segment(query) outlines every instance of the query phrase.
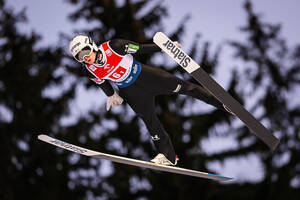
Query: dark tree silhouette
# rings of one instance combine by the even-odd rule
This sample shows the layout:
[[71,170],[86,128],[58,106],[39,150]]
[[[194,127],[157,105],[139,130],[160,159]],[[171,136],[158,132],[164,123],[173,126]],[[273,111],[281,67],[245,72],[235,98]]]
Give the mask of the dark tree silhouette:
[[[235,49],[235,58],[244,62],[243,66],[240,66],[236,76],[238,84],[238,93],[243,97],[245,101],[251,102],[252,106],[248,108],[251,112],[256,114],[256,117],[266,125],[268,129],[280,138],[281,142],[276,151],[272,152],[265,148],[260,141],[250,139],[252,137],[244,127],[238,130],[238,137],[241,145],[239,149],[223,154],[217,156],[243,156],[256,152],[263,165],[264,173],[264,177],[262,181],[252,186],[255,199],[281,199],[285,198],[296,199],[300,196],[299,161],[299,113],[299,103],[294,101],[297,96],[295,92],[300,80],[299,49],[299,44],[290,49],[280,34],[280,30],[281,26],[263,22],[260,15],[254,12],[250,1],[245,1],[244,5],[247,15],[247,24],[240,29],[248,37],[244,42],[234,41],[228,42]],[[242,143],[249,138],[251,141],[246,143]]]
[[[25,12],[16,13],[1,0],[0,3],[0,37],[1,41],[0,48],[0,102],[1,112],[0,116],[1,148],[0,199],[20,199],[24,198],[41,199],[57,199],[61,198],[65,191],[69,190],[67,181],[61,181],[68,179],[67,171],[63,170],[67,160],[62,159],[60,162],[54,151],[50,152],[37,143],[36,137],[39,132],[50,132],[56,130],[61,115],[68,112],[67,102],[73,98],[73,87],[61,93],[55,98],[50,98],[47,93],[51,87],[62,85],[62,75],[55,75],[56,70],[61,66],[63,51],[61,48],[40,48],[36,47],[41,37],[36,33],[24,34],[19,31],[18,24],[26,22]],[[73,193],[66,194],[66,197],[75,198],[77,195]],[[55,184],[59,187],[47,187]]]
[[[94,94],[101,101],[101,95],[105,98],[104,94],[91,83],[83,72],[82,66],[72,59],[66,47],[68,42],[73,36],[66,36],[60,39],[67,44],[60,47],[36,47],[41,38],[37,33],[24,34],[18,28],[18,24],[26,22],[25,11],[18,13],[7,7],[4,0],[0,0],[0,111],[1,152],[0,199],[134,199],[193,199],[197,197],[208,200],[219,199],[296,199],[299,195],[299,110],[295,92],[299,83],[300,55],[300,46],[288,47],[280,34],[280,26],[262,22],[260,16],[253,11],[250,1],[245,1],[244,7],[247,14],[247,23],[241,30],[247,37],[246,41],[230,41],[229,45],[235,50],[235,58],[246,63],[234,71],[227,90],[242,103],[247,106],[250,101],[252,106],[247,108],[274,133],[282,139],[276,152],[270,152],[268,148],[253,136],[243,124],[236,130],[230,127],[235,118],[219,110],[193,111],[195,106],[208,107],[188,97],[173,96],[159,96],[156,100],[156,112],[169,133],[180,158],[179,166],[204,171],[212,171],[208,167],[210,162],[242,157],[255,154],[261,161],[264,171],[264,179],[255,183],[249,182],[225,184],[201,179],[133,167],[85,157],[52,147],[36,140],[38,134],[45,133],[81,146],[102,152],[144,160],[148,160],[154,155],[153,146],[142,123],[125,103],[108,113],[103,106],[91,105],[90,109],[82,112],[74,104],[81,88]],[[74,32],[89,34],[98,43],[115,38],[122,38],[142,43],[152,42],[152,37],[156,31],[164,31],[161,19],[167,16],[167,9],[160,2],[150,5],[152,1],[78,0],[67,1],[78,9],[69,15],[72,22],[83,20],[86,24],[85,29]],[[204,42],[196,35],[188,53],[208,72],[212,74],[218,71],[220,50],[212,51],[209,42]],[[224,136],[230,135],[236,138],[237,147],[213,154],[207,154],[201,142],[209,137]],[[136,58],[140,61],[167,70],[172,73],[194,82],[189,75],[174,64],[167,64],[163,53],[156,53],[155,58],[162,57],[163,65],[153,60],[153,55],[144,55]],[[183,41],[187,16],[177,25],[169,36],[174,40]]]

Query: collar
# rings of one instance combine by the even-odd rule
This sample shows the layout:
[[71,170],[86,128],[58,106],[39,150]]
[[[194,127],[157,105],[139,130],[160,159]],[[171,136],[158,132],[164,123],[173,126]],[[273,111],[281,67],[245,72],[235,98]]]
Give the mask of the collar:
[[96,52],[96,55],[95,64],[104,65],[106,61],[104,52],[100,49]]

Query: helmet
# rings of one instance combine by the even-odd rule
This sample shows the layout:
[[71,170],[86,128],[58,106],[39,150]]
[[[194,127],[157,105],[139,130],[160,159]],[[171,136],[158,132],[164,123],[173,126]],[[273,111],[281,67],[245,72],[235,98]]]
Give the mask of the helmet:
[[97,45],[94,42],[90,37],[82,35],[77,35],[71,40],[69,48],[72,55],[78,62],[83,62],[85,56],[89,56],[92,52],[94,49],[94,51],[98,51]]

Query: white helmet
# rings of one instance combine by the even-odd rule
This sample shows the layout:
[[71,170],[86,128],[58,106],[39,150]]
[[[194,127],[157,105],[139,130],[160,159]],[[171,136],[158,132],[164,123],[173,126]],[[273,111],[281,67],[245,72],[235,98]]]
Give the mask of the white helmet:
[[90,37],[82,35],[77,35],[71,40],[69,48],[74,58],[79,62],[83,62],[85,56],[89,56],[93,51],[98,51],[98,47]]

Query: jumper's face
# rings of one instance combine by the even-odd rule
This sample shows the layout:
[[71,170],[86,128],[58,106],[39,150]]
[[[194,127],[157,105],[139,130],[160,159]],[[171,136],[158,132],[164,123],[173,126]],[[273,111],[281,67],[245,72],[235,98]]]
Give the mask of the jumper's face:
[[89,64],[93,64],[95,62],[96,58],[96,52],[93,51],[90,55],[88,55],[84,56],[84,62]]

